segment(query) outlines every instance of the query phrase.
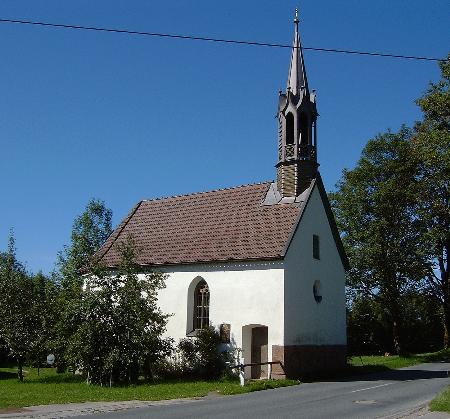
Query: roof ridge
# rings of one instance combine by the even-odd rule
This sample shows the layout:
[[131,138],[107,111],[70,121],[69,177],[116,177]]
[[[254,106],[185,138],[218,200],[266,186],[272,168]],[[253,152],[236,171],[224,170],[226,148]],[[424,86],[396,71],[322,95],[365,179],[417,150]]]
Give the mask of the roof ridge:
[[150,199],[144,199],[139,202],[150,202],[163,200],[170,199],[185,197],[211,193],[235,189],[251,186],[262,185],[270,183],[273,183],[273,180],[266,180],[268,181],[264,181],[255,183],[238,185],[239,186],[220,188],[211,190],[195,192],[184,194],[168,196],[161,197]]

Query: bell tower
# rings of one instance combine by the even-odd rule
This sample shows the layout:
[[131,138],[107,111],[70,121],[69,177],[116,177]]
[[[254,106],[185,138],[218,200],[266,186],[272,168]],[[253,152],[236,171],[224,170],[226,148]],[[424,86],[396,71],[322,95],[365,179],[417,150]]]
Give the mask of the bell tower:
[[293,45],[286,92],[279,92],[278,116],[279,132],[277,172],[277,188],[282,198],[295,198],[308,188],[311,182],[315,178],[319,164],[317,162],[317,140],[316,123],[317,119],[316,96],[315,91],[310,92],[308,84],[299,32],[299,24],[298,13],[296,9],[294,23],[295,29]]

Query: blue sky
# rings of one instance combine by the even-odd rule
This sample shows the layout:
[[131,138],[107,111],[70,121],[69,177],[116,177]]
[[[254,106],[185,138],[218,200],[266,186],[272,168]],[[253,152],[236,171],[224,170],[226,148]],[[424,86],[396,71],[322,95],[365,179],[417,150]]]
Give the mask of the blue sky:
[[[113,211],[116,225],[140,199],[207,190],[269,180],[275,177],[277,91],[286,85],[290,50],[240,46],[0,24],[0,176],[2,187],[0,211],[0,249],[5,248],[9,229],[14,227],[19,257],[32,271],[53,269],[57,252],[69,241],[72,222],[92,197],[101,198]],[[366,141],[380,132],[412,123],[421,116],[413,100],[424,92],[429,81],[439,79],[437,63],[321,53],[305,51],[309,85],[318,91],[318,155],[327,190],[332,189],[344,168],[353,168]],[[212,1],[76,0],[0,0],[0,17],[170,33],[291,44],[293,32],[292,17],[297,1]],[[374,2],[355,0],[316,0],[302,2],[300,11],[302,43],[306,46],[362,50],[443,57],[450,51],[450,3],[446,0],[381,0]]]

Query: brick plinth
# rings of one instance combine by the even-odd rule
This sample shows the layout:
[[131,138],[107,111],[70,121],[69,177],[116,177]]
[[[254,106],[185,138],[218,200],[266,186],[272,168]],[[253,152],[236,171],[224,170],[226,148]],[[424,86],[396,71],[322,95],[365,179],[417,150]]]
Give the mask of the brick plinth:
[[273,364],[272,373],[273,378],[298,378],[320,374],[329,373],[344,368],[346,363],[346,345],[292,345],[286,346],[272,345],[272,362],[280,361],[282,365]]

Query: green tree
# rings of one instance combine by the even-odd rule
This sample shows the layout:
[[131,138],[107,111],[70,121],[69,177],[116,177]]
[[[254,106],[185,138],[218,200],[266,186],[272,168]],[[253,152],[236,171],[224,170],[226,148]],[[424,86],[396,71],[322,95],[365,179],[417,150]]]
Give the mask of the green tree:
[[28,350],[33,338],[34,327],[33,323],[33,319],[29,309],[32,297],[30,293],[31,285],[24,267],[17,261],[16,254],[15,240],[12,231],[9,238],[8,251],[1,255],[0,272],[0,332],[2,339],[5,343],[11,357],[17,361],[18,367],[18,377],[23,382],[23,365],[28,354]]
[[109,272],[98,266],[86,282],[86,287],[78,309],[79,327],[70,339],[68,352],[72,363],[87,373],[89,382],[108,384],[119,383],[135,383],[142,372],[151,370],[152,365],[169,354],[172,347],[172,340],[162,338],[167,321],[168,315],[162,313],[157,304],[157,292],[165,286],[165,275],[159,272],[149,272],[138,276],[141,269],[136,263],[137,250],[132,239],[128,238],[120,247],[122,258],[116,272]]
[[70,245],[65,247],[63,252],[58,255],[58,264],[62,287],[67,291],[73,291],[77,296],[82,285],[82,279],[80,275],[80,271],[88,267],[94,254],[103,244],[111,233],[112,229],[111,218],[112,220],[112,211],[106,207],[104,202],[97,199],[91,199],[87,205],[83,213],[74,220],[71,236],[71,241]]
[[362,294],[358,294],[353,300],[348,310],[347,317],[347,330],[348,352],[350,355],[373,354],[381,354],[390,350],[392,339],[390,335],[390,325],[385,311],[379,301],[370,295]]
[[[353,301],[349,308],[347,325],[348,335],[348,352],[353,355],[368,354],[382,354],[390,351],[392,339],[392,331],[389,320],[389,313],[379,299],[366,295],[358,295]],[[416,353],[440,349],[442,343],[441,312],[440,307],[430,298],[420,290],[411,289],[403,295],[401,300],[403,327],[403,333],[406,351]]]
[[42,362],[45,353],[48,347],[49,339],[49,332],[52,328],[52,321],[54,317],[50,315],[49,295],[44,288],[50,287],[50,282],[41,273],[35,277],[27,273],[23,265],[17,260],[14,236],[11,232],[7,252],[0,254],[0,335],[11,357],[17,361],[19,379],[23,382],[23,366],[25,362],[34,360]]
[[418,199],[420,203],[419,215],[424,227],[422,250],[427,260],[427,277],[432,295],[440,301],[443,309],[444,339],[444,346],[449,347],[450,319],[450,262],[449,258],[450,246],[450,86],[450,56],[446,61],[440,62],[441,74],[441,80],[437,83],[432,83],[426,92],[417,102],[423,112],[423,120],[416,126],[417,132],[414,143],[415,158],[420,162],[418,174],[418,180],[419,190]]
[[111,221],[112,211],[106,207],[103,201],[92,199],[87,205],[83,213],[74,220],[71,236],[71,242],[58,256],[57,271],[55,275],[60,286],[60,290],[58,298],[59,314],[59,319],[56,325],[55,338],[53,346],[59,371],[65,370],[67,364],[66,353],[68,341],[75,332],[80,324],[81,320],[77,312],[82,298],[83,277],[80,272],[88,268],[96,251],[102,246],[112,231]]
[[31,279],[33,290],[33,303],[30,308],[33,314],[35,325],[35,337],[29,349],[30,353],[29,359],[38,369],[39,376],[39,369],[49,353],[53,351],[53,344],[55,337],[55,327],[59,315],[57,302],[58,292],[58,288],[55,283],[41,272],[36,273],[38,274],[32,276]]
[[417,252],[421,234],[417,218],[417,183],[415,178],[417,163],[412,157],[411,146],[412,131],[404,127],[397,133],[388,132],[369,141],[364,149],[356,167],[352,170],[344,170],[342,178],[337,186],[337,191],[330,195],[348,254],[351,266],[348,277],[348,284],[355,296],[362,295],[370,296],[375,299],[386,309],[387,317],[392,329],[392,348],[398,354],[404,350],[402,331],[402,297],[412,287],[416,287],[423,275],[423,260]]

